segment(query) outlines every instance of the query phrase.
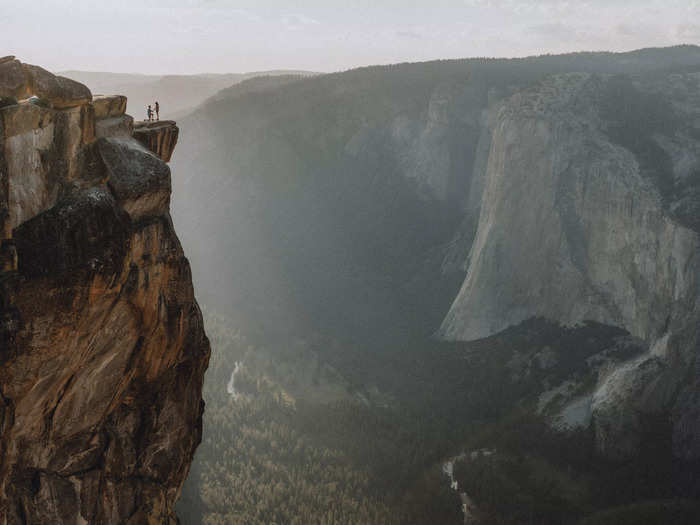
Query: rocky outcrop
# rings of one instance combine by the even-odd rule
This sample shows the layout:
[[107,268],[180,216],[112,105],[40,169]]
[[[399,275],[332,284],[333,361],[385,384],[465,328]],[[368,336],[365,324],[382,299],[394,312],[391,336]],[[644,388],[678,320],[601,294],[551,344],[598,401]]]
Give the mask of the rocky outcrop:
[[601,374],[590,404],[600,451],[610,458],[628,458],[637,451],[645,417],[677,412],[674,428],[675,453],[685,459],[700,459],[697,428],[682,414],[697,413],[697,399],[691,393],[698,378],[692,367],[697,358],[700,282],[698,219],[699,150],[700,78],[698,72],[632,80],[628,78],[582,74],[557,75],[529,90],[514,95],[503,105],[493,132],[480,207],[477,232],[469,254],[466,279],[441,328],[447,339],[468,340],[489,336],[526,319],[539,316],[571,326],[588,319],[625,328],[648,344],[648,354]]
[[0,107],[0,221],[2,234],[0,276],[0,523],[176,523],[173,507],[201,436],[201,386],[210,353],[192,286],[190,270],[169,216],[170,170],[162,160],[130,136],[131,117],[124,114],[126,101],[122,96],[93,99],[86,87],[11,59],[0,59],[0,96],[23,98],[30,94],[49,101],[44,105],[27,101]]
[[127,97],[120,95],[107,96],[103,95],[98,95],[93,97],[92,105],[94,109],[96,119],[107,119],[119,117],[125,115],[127,107]]
[[697,233],[677,222],[665,208],[657,187],[645,176],[634,153],[609,139],[595,111],[596,98],[605,88],[600,79],[575,75],[557,77],[538,90],[518,95],[503,110],[494,134],[484,189],[477,236],[472,247],[468,277],[443,327],[448,338],[473,339],[487,336],[530,317],[540,316],[571,324],[587,319],[624,326],[637,336],[652,340],[661,336],[674,305],[692,303],[697,292],[693,265],[698,242]]
[[44,100],[54,108],[63,109],[81,106],[92,100],[92,95],[87,87],[77,82],[67,78],[54,75],[41,67],[22,63],[13,57],[9,56],[0,59],[0,97],[14,97],[18,99],[24,99],[34,96]]
[[142,121],[137,123],[134,128],[134,137],[142,143],[147,148],[154,153],[165,162],[169,162],[178,140],[179,129],[174,121],[165,120],[163,121]]
[[127,102],[126,97],[120,95],[110,96],[100,96],[94,97],[92,105],[95,112],[95,134],[97,138],[106,137],[114,137],[131,138],[134,133],[134,122],[133,118],[125,113]]
[[147,150],[136,140],[129,138],[101,138],[97,145],[100,156],[109,174],[108,185],[119,203],[134,221],[154,216],[162,215],[168,212],[171,190],[170,171],[166,165]]

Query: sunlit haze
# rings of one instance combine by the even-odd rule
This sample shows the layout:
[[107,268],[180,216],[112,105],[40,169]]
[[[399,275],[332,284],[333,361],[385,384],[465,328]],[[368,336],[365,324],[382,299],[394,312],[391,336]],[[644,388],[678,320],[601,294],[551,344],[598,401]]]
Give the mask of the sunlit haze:
[[254,2],[230,0],[125,0],[110,2],[51,0],[21,4],[0,0],[0,51],[54,70],[76,69],[102,71],[183,74],[248,71],[290,68],[323,71],[341,70],[363,65],[475,56],[517,56],[585,50],[627,50],[642,47],[700,43],[700,0],[582,0],[420,0],[413,2],[393,0],[309,0],[305,1],[261,0]]

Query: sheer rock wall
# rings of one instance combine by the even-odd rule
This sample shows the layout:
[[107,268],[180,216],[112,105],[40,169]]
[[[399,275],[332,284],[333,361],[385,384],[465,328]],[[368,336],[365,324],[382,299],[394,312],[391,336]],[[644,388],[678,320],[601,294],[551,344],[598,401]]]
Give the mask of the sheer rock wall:
[[85,86],[6,56],[0,64],[0,523],[175,523],[174,505],[200,439],[203,407],[201,387],[209,356],[209,344],[203,329],[201,313],[194,297],[190,269],[169,216],[170,170],[160,157],[132,137],[133,119],[125,114],[126,99],[120,96],[93,98]]

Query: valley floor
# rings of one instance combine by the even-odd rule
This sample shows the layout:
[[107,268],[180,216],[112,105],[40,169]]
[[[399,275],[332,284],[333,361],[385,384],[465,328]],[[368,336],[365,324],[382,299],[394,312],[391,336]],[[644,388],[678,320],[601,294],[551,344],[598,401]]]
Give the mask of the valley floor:
[[[497,338],[468,345],[424,342],[414,348],[359,360],[374,371],[374,384],[360,384],[358,377],[371,375],[362,369],[334,369],[332,352],[323,360],[302,345],[290,345],[294,350],[255,346],[220,317],[206,314],[214,351],[205,393],[207,405],[204,436],[178,509],[185,524],[273,523],[464,524],[604,524],[640,515],[640,509],[649,509],[649,516],[674,515],[682,525],[700,492],[697,466],[671,462],[663,422],[658,423],[658,435],[650,436],[646,453],[631,462],[612,464],[596,459],[591,432],[584,428],[563,433],[552,428],[534,408],[545,384],[554,384],[581,367],[573,361],[542,369],[530,369],[543,347],[575,360],[595,355],[626,335],[618,329],[592,324],[569,330],[539,321],[527,322]],[[520,355],[523,377],[509,380],[514,354]],[[588,341],[577,357],[562,353],[576,341]],[[665,523],[653,520],[634,523]],[[584,385],[586,377],[576,377]]]

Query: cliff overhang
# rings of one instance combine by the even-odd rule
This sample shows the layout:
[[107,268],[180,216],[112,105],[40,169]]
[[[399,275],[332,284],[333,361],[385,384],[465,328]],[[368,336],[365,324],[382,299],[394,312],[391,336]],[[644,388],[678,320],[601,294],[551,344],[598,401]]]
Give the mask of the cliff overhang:
[[202,383],[209,356],[209,346],[193,291],[190,269],[172,225],[169,208],[171,186],[169,160],[177,135],[175,123],[167,122],[152,133],[170,135],[170,140],[154,139],[155,150],[134,137],[133,118],[126,114],[125,96],[93,97],[86,86],[7,56],[0,60],[0,523],[177,523],[173,508],[201,435]]

